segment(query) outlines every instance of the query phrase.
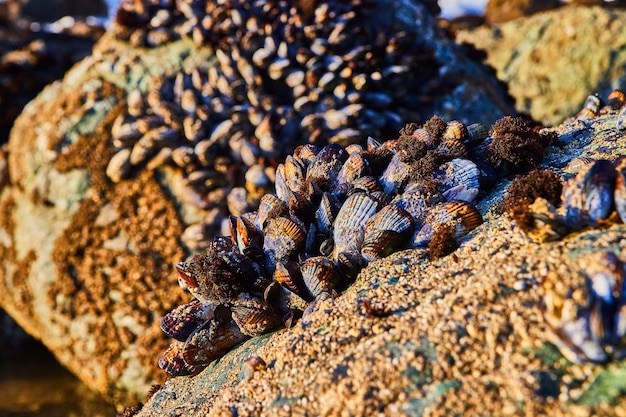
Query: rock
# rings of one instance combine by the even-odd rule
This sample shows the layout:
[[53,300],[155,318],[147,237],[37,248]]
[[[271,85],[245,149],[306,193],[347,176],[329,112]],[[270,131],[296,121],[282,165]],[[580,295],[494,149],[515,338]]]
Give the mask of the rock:
[[495,0],[490,0],[487,4],[485,11],[485,18],[487,22],[491,24],[504,22],[518,18],[523,16],[527,16],[542,11],[550,10],[559,6],[561,2],[557,0],[542,1],[538,0],[517,0],[513,1]]
[[95,42],[104,31],[101,27],[88,24],[84,21],[77,21],[57,33],[51,33],[43,30],[35,31],[30,29],[29,25],[34,22],[24,20],[20,14],[8,16],[0,16],[0,23],[6,18],[8,21],[0,26],[0,38],[2,42],[0,49],[0,101],[3,110],[0,116],[0,145],[8,140],[9,132],[15,119],[27,103],[31,100],[48,84],[63,77],[66,71],[79,61],[89,55]]
[[605,98],[612,89],[623,88],[626,35],[623,24],[626,11],[614,8],[571,6],[496,25],[467,31],[459,31],[455,40],[460,43],[468,43],[487,54],[486,63],[495,68],[498,78],[509,86],[509,93],[515,98],[517,110],[548,126],[553,126],[562,122],[566,117],[576,113],[582,107],[588,93],[596,93]]
[[[116,24],[96,45],[92,54],[69,71],[63,80],[50,85],[26,107],[14,126],[8,146],[8,178],[0,193],[0,304],[26,331],[44,343],[59,360],[89,386],[122,403],[142,397],[152,383],[163,378],[155,363],[168,341],[159,328],[159,319],[166,311],[188,300],[177,288],[173,264],[182,261],[218,230],[225,213],[226,194],[235,186],[242,187],[243,165],[237,159],[257,161],[270,178],[276,163],[296,145],[292,142],[276,144],[272,131],[279,125],[285,141],[292,136],[304,141],[286,116],[272,107],[283,87],[273,81],[259,101],[263,112],[237,89],[239,103],[207,108],[213,97],[226,102],[225,94],[210,93],[205,79],[218,71],[235,72],[217,61],[230,58],[214,48],[216,33],[191,26],[201,21],[184,15],[199,12],[186,2],[175,2],[179,10],[162,3],[159,15],[148,15],[139,2],[126,2]],[[413,59],[421,59],[419,78],[420,82],[405,115],[425,119],[435,112],[445,117],[489,123],[512,110],[498,84],[437,31],[433,16],[426,11],[436,2],[380,2],[376,3],[375,26],[408,37],[396,40],[412,54],[397,55],[411,65]],[[345,117],[370,117],[371,130],[402,123],[388,105],[397,99],[373,88],[360,105],[352,106]],[[238,117],[250,117],[257,129],[235,132],[227,128]],[[234,85],[218,72],[217,87],[229,91]],[[357,76],[355,84],[374,82],[381,74]],[[324,87],[337,83],[332,74],[323,78]],[[383,61],[389,55],[384,48],[375,54]],[[319,100],[321,112],[328,104],[324,95]],[[157,146],[178,152],[157,152]],[[204,83],[201,87],[190,88],[199,79]],[[311,47],[321,51],[323,41]],[[358,65],[370,65],[365,56]],[[252,134],[260,137],[243,144]],[[231,119],[218,115],[224,109]],[[402,72],[399,66],[388,70]]]
[[[168,415],[204,416],[297,415],[517,415],[621,415],[625,409],[623,360],[612,364],[572,364],[547,339],[548,330],[539,307],[548,282],[564,285],[566,291],[584,286],[586,259],[611,250],[626,260],[626,224],[614,223],[587,229],[554,243],[534,244],[507,216],[492,214],[489,220],[472,232],[453,254],[432,262],[419,251],[403,251],[369,265],[359,276],[356,283],[337,299],[325,301],[309,316],[306,327],[298,320],[293,327],[250,340],[211,365],[195,377],[172,378],[153,396],[136,416],[145,417]],[[586,125],[576,122],[556,128],[561,144],[550,147],[543,165],[565,176],[564,167],[574,158],[615,158],[626,151],[624,141],[615,141],[616,110],[610,115],[593,119]],[[246,378],[244,360],[258,355],[268,366]],[[502,183],[492,193],[502,196]]]

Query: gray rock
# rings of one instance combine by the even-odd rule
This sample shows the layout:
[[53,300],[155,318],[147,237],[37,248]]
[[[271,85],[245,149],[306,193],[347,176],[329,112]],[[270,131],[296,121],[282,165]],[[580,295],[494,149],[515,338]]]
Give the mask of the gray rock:
[[459,31],[456,37],[457,42],[470,44],[487,53],[486,63],[495,68],[498,78],[509,86],[509,92],[515,99],[516,109],[549,126],[555,126],[581,109],[588,94],[596,93],[605,98],[611,90],[618,88],[624,89],[624,78],[626,33],[623,22],[626,16],[626,11],[612,8],[572,6],[534,15],[500,24]]

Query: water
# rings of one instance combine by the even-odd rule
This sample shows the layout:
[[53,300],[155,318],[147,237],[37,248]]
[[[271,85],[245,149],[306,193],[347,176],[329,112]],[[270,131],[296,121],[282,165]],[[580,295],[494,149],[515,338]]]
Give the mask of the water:
[[0,363],[0,417],[81,417],[85,416],[102,417],[113,417],[116,413],[114,406],[106,402],[97,394],[91,391],[85,386],[72,374],[60,365],[55,359],[42,345],[29,349],[21,358],[3,359]]

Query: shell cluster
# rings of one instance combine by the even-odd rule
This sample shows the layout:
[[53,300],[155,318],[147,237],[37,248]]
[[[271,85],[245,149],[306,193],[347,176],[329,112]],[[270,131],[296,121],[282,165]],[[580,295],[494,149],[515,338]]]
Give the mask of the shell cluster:
[[526,215],[529,220],[530,225],[525,228],[529,236],[539,242],[559,240],[568,234],[586,227],[592,227],[604,222],[619,221],[626,222],[626,157],[623,156],[612,162],[607,160],[590,160],[581,166],[577,175],[570,179],[564,184],[561,196],[561,206],[557,208],[545,199],[537,198],[534,203],[529,206]]
[[159,76],[152,80],[147,92],[131,91],[127,98],[127,111],[117,119],[112,130],[112,140],[117,152],[108,165],[107,176],[116,183],[130,177],[138,170],[171,165],[182,172],[181,193],[187,201],[202,209],[216,212],[209,222],[191,225],[183,240],[192,249],[205,248],[209,237],[202,231],[210,224],[218,224],[230,214],[240,215],[257,207],[260,197],[272,189],[276,167],[296,145],[308,143],[317,145],[363,143],[367,137],[393,137],[407,120],[421,120],[420,112],[433,100],[433,81],[442,65],[427,42],[417,42],[414,35],[396,25],[377,22],[370,2],[256,0],[252,1],[138,0],[121,4],[113,30],[116,37],[142,47],[154,47],[181,39],[190,39],[198,47],[205,48],[214,59],[184,70],[170,78]]
[[[263,334],[291,323],[322,299],[335,296],[355,280],[361,269],[369,263],[404,248],[425,248],[440,230],[446,230],[451,239],[458,239],[482,223],[482,216],[472,203],[483,192],[485,178],[493,176],[474,153],[486,139],[487,129],[481,125],[466,126],[457,121],[446,122],[436,117],[438,129],[429,121],[422,128],[410,123],[403,129],[399,139],[380,143],[370,137],[367,146],[330,144],[323,147],[309,144],[300,146],[276,170],[276,193],[263,195],[257,211],[229,217],[230,237],[214,236],[207,251],[177,265],[180,285],[194,296],[194,300],[175,309],[162,318],[161,329],[176,340],[159,360],[159,366],[172,375],[193,374],[247,338]],[[433,171],[425,172],[423,165],[434,162]]]
[[586,288],[573,290],[558,285],[558,281],[544,283],[546,290],[542,306],[543,315],[548,327],[549,340],[559,348],[561,352],[568,360],[578,363],[586,361],[603,363],[611,359],[616,360],[622,359],[626,354],[626,265],[612,251],[600,255],[586,261]]

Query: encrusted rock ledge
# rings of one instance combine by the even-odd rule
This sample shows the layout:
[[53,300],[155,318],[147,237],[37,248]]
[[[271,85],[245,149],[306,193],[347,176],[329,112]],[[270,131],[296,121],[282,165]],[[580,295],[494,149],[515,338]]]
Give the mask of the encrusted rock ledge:
[[[575,289],[584,287],[586,262],[609,250],[626,259],[626,226],[620,223],[585,229],[558,242],[535,244],[505,215],[486,213],[489,220],[469,235],[455,253],[431,263],[420,251],[404,251],[373,263],[363,271],[355,284],[336,300],[323,302],[304,324],[299,320],[293,328],[250,340],[212,364],[197,376],[172,378],[149,400],[137,416],[187,415],[373,415],[377,413],[392,415],[619,415],[625,413],[623,361],[605,364],[571,364],[546,339],[547,330],[539,306],[548,281]],[[551,148],[543,165],[564,175],[568,162],[577,157],[613,159],[626,151],[623,135],[615,129],[615,115],[558,127],[560,146]],[[244,359],[258,354],[269,366],[246,377]],[[483,213],[499,197],[507,184],[504,180],[484,203]]]

